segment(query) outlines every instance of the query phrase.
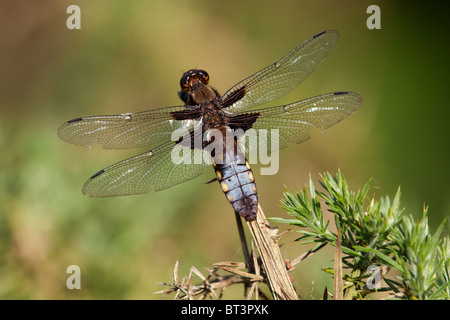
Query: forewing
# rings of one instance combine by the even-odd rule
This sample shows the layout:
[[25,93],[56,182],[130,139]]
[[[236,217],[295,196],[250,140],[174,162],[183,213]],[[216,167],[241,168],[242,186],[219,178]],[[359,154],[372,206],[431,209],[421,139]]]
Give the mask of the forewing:
[[[87,180],[83,187],[83,193],[93,197],[108,197],[140,194],[162,190],[183,182],[190,180],[203,173],[209,163],[198,157],[204,157],[204,151],[199,149],[192,150],[190,147],[182,147],[170,141],[150,151],[122,161],[106,168],[100,171]],[[178,148],[174,152],[174,148]]]
[[84,117],[73,119],[63,124],[58,130],[58,136],[64,141],[89,148],[95,145],[99,145],[105,149],[124,149],[144,147],[154,147],[171,139],[172,132],[177,129],[192,129],[193,121],[189,120],[185,120],[179,121],[173,120],[171,113],[177,111],[185,110],[185,106],[178,106],[126,114]]
[[[254,130],[247,131],[249,135],[256,134],[259,138],[257,146],[255,140],[249,139],[250,143],[247,147],[252,150],[261,146],[259,141],[267,132],[267,148],[269,153],[286,147],[289,142],[300,143],[310,138],[310,131],[316,128],[326,129],[334,125],[347,117],[357,110],[362,103],[362,99],[358,94],[351,92],[334,92],[299,101],[286,105],[268,108],[252,110],[252,114],[260,113],[257,120],[252,127]],[[272,138],[271,129],[277,129],[279,137],[272,144]],[[263,131],[260,129],[266,129],[267,131]]]
[[229,106],[227,110],[233,112],[239,112],[266,103],[273,101],[279,98],[295,88],[313,72],[317,66],[331,51],[337,42],[339,37],[338,31],[333,30],[328,30],[314,36],[298,46],[276,62],[261,70],[238,83],[230,89],[223,95],[222,100],[225,106]]

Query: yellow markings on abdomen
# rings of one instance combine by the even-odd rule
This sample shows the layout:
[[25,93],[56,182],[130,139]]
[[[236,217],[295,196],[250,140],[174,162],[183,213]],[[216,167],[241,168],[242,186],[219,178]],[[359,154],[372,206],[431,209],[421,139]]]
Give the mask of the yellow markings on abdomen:
[[225,193],[229,191],[229,187],[226,182],[221,182],[221,184],[220,184],[223,191],[224,193],[225,191]]

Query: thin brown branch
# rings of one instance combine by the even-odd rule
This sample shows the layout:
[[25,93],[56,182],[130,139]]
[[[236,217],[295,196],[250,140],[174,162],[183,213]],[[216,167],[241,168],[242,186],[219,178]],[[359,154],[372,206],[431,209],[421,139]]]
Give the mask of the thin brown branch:
[[235,216],[241,245],[243,252],[244,258],[249,272],[253,272],[255,270],[251,267],[253,266],[247,245],[247,243],[243,226],[241,218],[239,214],[235,212]]
[[258,206],[258,211],[256,220],[247,223],[255,244],[258,250],[269,286],[275,300],[297,300],[298,298],[289,276],[277,242],[277,230],[270,227],[260,206]]
[[[249,293],[245,295],[248,300],[254,292],[257,297],[258,294],[257,283],[263,281],[263,276],[241,271],[241,269],[245,268],[245,263],[239,262],[225,262],[215,263],[213,270],[208,270],[209,274],[205,277],[196,267],[191,267],[188,277],[185,277],[180,281],[178,277],[178,262],[176,262],[173,277],[174,281],[171,283],[158,283],[170,287],[170,288],[153,293],[155,294],[162,294],[163,297],[175,292],[174,300],[190,300],[195,298],[204,299],[208,297],[221,298],[223,291],[227,288],[234,284],[240,283],[250,287]],[[191,283],[195,275],[203,281],[195,285]],[[223,276],[218,274],[219,269],[232,274]],[[219,294],[215,293],[219,290]]]
[[[274,299],[279,300],[297,300],[298,298],[287,270],[285,262],[282,257],[278,243],[278,241],[282,235],[277,234],[278,229],[272,229],[266,219],[260,206],[258,206],[257,220],[250,222],[246,222],[253,239],[251,242],[252,249],[250,254],[247,245],[241,219],[238,215],[236,218],[242,248],[244,253],[245,263],[239,262],[227,262],[215,263],[213,268],[206,277],[196,267],[192,267],[188,276],[179,281],[178,272],[178,261],[175,265],[173,276],[173,283],[159,283],[171,287],[168,289],[159,291],[155,293],[165,296],[171,293],[175,293],[175,299],[185,300],[197,298],[202,299],[208,297],[221,297],[224,290],[231,285],[242,282],[245,286],[245,291],[244,295],[248,300],[254,295],[257,300],[259,297],[266,298],[265,294],[259,290],[258,283],[265,282],[268,284]],[[203,281],[199,284],[195,285],[191,283],[195,275]],[[221,270],[231,273],[231,275],[223,276],[216,273]],[[256,257],[255,246],[260,256]],[[246,268],[247,272],[242,270]],[[215,293],[219,290],[219,294]]]
[[318,247],[307,251],[296,258],[292,260],[290,260],[290,266],[287,268],[289,272],[290,271],[294,270],[296,265],[302,261],[309,257],[322,248],[327,245],[327,243],[323,243],[318,246]]
[[343,266],[342,262],[341,239],[341,235],[339,227],[337,230],[337,238],[335,250],[334,265],[335,274],[334,277],[334,299],[337,300],[342,300],[344,299],[343,292],[343,271],[342,273]]

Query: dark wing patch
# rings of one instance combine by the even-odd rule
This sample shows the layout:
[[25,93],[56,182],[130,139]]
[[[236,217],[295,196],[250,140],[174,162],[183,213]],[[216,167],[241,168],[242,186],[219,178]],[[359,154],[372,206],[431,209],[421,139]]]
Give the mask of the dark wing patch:
[[229,127],[234,130],[239,129],[246,131],[251,128],[260,115],[260,113],[256,112],[252,112],[254,113],[247,113],[237,114],[230,117],[228,124]]
[[246,92],[245,85],[241,87],[232,92],[228,95],[225,98],[222,103],[222,108],[226,108],[234,104],[244,97]]
[[194,108],[185,108],[187,109],[183,110],[171,112],[171,117],[175,120],[194,120],[198,119],[202,116],[202,112],[200,108],[192,109]]

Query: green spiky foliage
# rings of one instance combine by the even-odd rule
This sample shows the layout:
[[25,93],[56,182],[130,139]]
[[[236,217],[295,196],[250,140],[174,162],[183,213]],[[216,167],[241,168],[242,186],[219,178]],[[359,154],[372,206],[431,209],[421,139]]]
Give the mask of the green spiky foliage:
[[[337,233],[330,231],[330,221],[325,221],[321,201],[326,205],[328,210],[334,214],[335,226],[332,230],[340,229],[341,239],[342,262],[347,272],[343,273],[344,289],[344,299],[365,299],[369,293],[384,291],[388,292],[390,298],[413,299],[450,299],[450,241],[448,236],[441,237],[445,221],[439,227],[434,234],[430,234],[428,223],[427,209],[425,207],[422,216],[418,221],[406,213],[400,204],[401,193],[399,188],[392,201],[387,195],[376,202],[375,197],[368,197],[371,181],[367,182],[362,189],[357,192],[350,191],[340,171],[334,176],[328,173],[321,175],[320,185],[324,188],[324,192],[317,191],[310,177],[308,194],[306,188],[295,194],[287,190],[282,201],[282,205],[292,219],[275,218],[271,220],[300,227],[295,230],[303,235],[296,240],[303,244],[317,244],[310,252],[314,252],[327,244],[336,246]],[[324,271],[334,275],[334,268],[325,268]]]

